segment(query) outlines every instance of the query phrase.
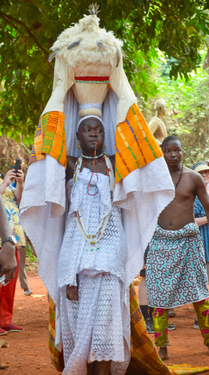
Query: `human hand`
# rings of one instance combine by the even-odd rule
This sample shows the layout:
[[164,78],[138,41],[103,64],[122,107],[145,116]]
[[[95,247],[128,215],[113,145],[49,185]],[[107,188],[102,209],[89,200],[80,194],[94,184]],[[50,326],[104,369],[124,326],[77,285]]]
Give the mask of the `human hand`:
[[4,243],[1,250],[0,251],[0,266],[1,268],[0,277],[4,275],[5,275],[5,284],[9,282],[14,277],[17,265],[15,254],[15,246],[10,242],[8,241]]
[[17,170],[16,178],[17,184],[19,184],[21,186],[23,185],[24,179],[24,172],[22,170],[22,164],[21,167],[20,165],[21,169]]
[[2,184],[5,185],[5,188],[9,186],[11,183],[16,177],[16,175],[14,169],[12,169],[8,171],[5,176]]

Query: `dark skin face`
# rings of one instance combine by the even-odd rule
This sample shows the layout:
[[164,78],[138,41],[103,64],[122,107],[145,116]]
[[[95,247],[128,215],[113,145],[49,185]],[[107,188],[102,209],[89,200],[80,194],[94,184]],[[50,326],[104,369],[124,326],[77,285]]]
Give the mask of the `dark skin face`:
[[[99,120],[95,118],[88,118],[82,122],[76,134],[77,139],[80,143],[83,155],[94,157],[95,148],[96,150],[96,155],[99,155],[103,153],[104,137],[104,130],[103,126]],[[94,172],[99,173],[107,174],[105,161],[103,157],[99,157],[101,158],[95,159],[95,163]],[[77,158],[68,155],[67,160],[67,180],[73,177],[74,166]],[[83,158],[83,163],[81,169],[86,168],[90,169],[92,172],[93,166],[93,159],[87,159]],[[111,161],[114,169],[114,155],[109,157]]]
[[182,160],[183,156],[183,152],[182,148],[181,143],[180,141],[169,141],[163,146],[163,150],[165,160],[169,168],[174,168],[175,170],[175,167],[179,166]]
[[80,141],[81,148],[83,152],[84,155],[90,156],[94,156],[95,146],[96,144],[96,155],[100,155],[102,153],[102,149],[104,142],[104,130],[103,126],[100,121],[95,118],[88,118],[82,122],[79,128],[79,130],[76,134],[78,141]]
[[[163,210],[158,219],[158,223],[162,228],[170,230],[176,230],[180,229],[190,222],[194,222],[194,212],[193,214],[195,196],[198,196],[205,210],[207,218],[209,218],[209,198],[204,181],[199,174],[185,167],[184,166],[181,180],[175,191],[175,197],[171,203]],[[164,157],[169,169],[174,185],[178,182],[182,167],[181,163],[183,154],[181,143],[177,140],[167,141],[163,148]]]

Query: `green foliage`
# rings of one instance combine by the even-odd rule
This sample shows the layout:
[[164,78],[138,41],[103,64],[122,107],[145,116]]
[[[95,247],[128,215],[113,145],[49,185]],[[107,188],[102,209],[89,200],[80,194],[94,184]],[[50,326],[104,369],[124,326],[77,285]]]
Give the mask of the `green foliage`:
[[124,43],[123,48],[126,57],[124,60],[124,69],[131,85],[135,93],[139,100],[146,101],[157,94],[157,87],[152,78],[152,70],[155,65],[154,61],[158,58],[158,52],[153,42],[146,54],[143,50],[139,50],[136,48],[136,44],[133,38],[133,32],[132,28],[133,26],[127,19],[125,23],[121,20],[122,21],[117,21],[117,30],[120,30],[121,26],[125,26],[123,30],[123,34],[122,38]]
[[27,269],[33,270],[36,269],[38,261],[38,259],[34,256],[30,245],[29,244],[28,242],[26,245],[26,261]]
[[167,115],[164,121],[168,131],[168,134],[176,134],[181,138],[184,148],[184,163],[190,168],[196,161],[209,159],[209,130],[208,126],[209,120],[209,103],[208,99],[209,81],[208,74],[200,67],[190,74],[190,79],[186,80],[180,77],[175,80],[170,80],[168,76],[162,76],[162,66],[160,66],[156,74],[156,83],[160,93],[160,97],[166,100],[168,111]]
[[[0,88],[0,133],[9,134],[18,141],[22,135],[27,145],[31,143],[39,117],[51,93],[53,76],[53,64],[48,64],[48,56],[50,48],[57,37],[63,30],[79,20],[86,13],[91,0],[79,0],[75,1],[63,0],[17,0],[2,0],[0,12],[0,80],[2,84]],[[170,58],[170,76],[177,78],[178,73],[186,77],[190,71],[198,66],[200,59],[198,50],[203,40],[203,36],[209,33],[209,28],[206,10],[209,6],[208,1],[178,0],[99,0],[100,10],[101,26],[113,31],[115,35],[123,40],[126,57],[124,61],[126,73],[138,97],[142,100],[146,100],[157,93],[157,86],[152,83],[152,67],[156,54],[157,47]]]

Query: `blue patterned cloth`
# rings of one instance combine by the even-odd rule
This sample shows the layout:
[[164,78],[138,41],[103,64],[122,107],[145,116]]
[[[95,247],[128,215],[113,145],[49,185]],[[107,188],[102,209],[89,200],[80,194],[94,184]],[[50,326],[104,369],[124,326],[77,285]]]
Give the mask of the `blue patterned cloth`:
[[[206,262],[209,262],[209,224],[207,223],[208,224],[201,225],[199,228],[201,234],[203,238],[203,243],[204,245]],[[206,216],[205,211],[198,197],[196,197],[194,204],[194,210],[195,218],[200,218]]]
[[208,280],[205,263],[204,247],[197,223],[189,223],[179,230],[167,230],[163,229],[158,225],[149,246],[146,267],[147,295],[148,305],[152,307],[163,308],[170,308],[179,306],[194,302],[198,302],[209,297],[208,284]]

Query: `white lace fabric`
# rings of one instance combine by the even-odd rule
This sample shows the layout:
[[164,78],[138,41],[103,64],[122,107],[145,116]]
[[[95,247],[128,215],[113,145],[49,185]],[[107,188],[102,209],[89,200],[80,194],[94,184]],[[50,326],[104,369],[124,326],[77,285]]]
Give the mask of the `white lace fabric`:
[[[110,195],[110,190],[109,177],[100,173],[94,173],[91,180],[90,194],[94,194],[98,190],[100,197],[99,203],[100,205],[100,220],[106,217],[112,208],[111,200]],[[91,172],[88,168],[83,168],[82,172],[79,174],[78,179],[75,184],[72,190],[70,193],[69,198],[71,202],[69,213],[76,212],[81,206],[83,199],[83,197],[87,191],[87,187],[91,177]],[[92,188],[97,186],[97,189]]]
[[87,364],[96,361],[112,361],[111,367],[112,367],[111,373],[115,375],[124,375],[130,359],[129,340],[130,342],[130,321],[128,300],[125,304],[125,292],[123,283],[117,277],[107,273],[92,274],[91,271],[86,270],[79,274],[79,301],[70,301],[66,299],[65,286],[61,290],[61,320],[65,368],[62,375],[87,375]]
[[[127,250],[125,236],[122,225],[121,211],[118,207],[111,205],[109,183],[109,177],[102,174],[98,173],[98,179],[94,175],[93,183],[90,187],[89,194],[94,194],[98,189],[98,193],[94,196],[89,195],[87,191],[88,184],[91,174],[90,170],[85,169],[79,174],[78,179],[70,194],[70,210],[66,221],[65,232],[58,260],[58,286],[61,287],[68,284],[72,285],[76,285],[76,275],[84,269],[94,270],[95,272],[109,272],[119,278],[124,282],[125,274],[125,266],[127,255]],[[80,207],[82,217],[87,231],[90,235],[94,233],[98,226],[103,215],[107,215],[112,207],[111,214],[105,231],[101,239],[94,245],[87,242],[81,235],[76,223],[75,211]],[[103,194],[107,199],[107,204],[104,204]]]
[[[127,252],[125,237],[122,225],[121,210],[111,203],[110,194],[109,177],[99,173],[94,175],[88,192],[87,188],[92,173],[85,167],[79,175],[76,183],[70,192],[71,181],[68,185],[68,196],[70,200],[70,207],[66,222],[65,232],[58,260],[58,285],[60,289],[60,309],[65,368],[63,374],[70,375],[83,375],[87,373],[86,363],[111,360],[115,375],[124,375],[128,365],[130,349],[130,322],[129,303],[124,283]],[[79,207],[81,212],[87,232],[91,235],[95,232],[102,218],[111,213],[106,229],[101,239],[94,245],[87,242],[81,235],[76,223],[75,212]],[[76,285],[76,274],[79,274],[79,301],[67,301],[66,296],[66,284]]]
[[[46,158],[30,165],[26,178],[21,207],[21,224],[34,245],[39,261],[39,275],[46,286],[50,295],[56,304],[56,347],[61,350],[65,327],[62,319],[61,325],[60,290],[65,290],[65,284],[76,285],[76,274],[90,271],[96,276],[102,273],[108,273],[112,276],[117,277],[120,285],[124,284],[126,291],[130,283],[138,273],[143,263],[143,252],[154,231],[159,213],[173,198],[172,182],[163,162],[163,158],[158,159],[148,165],[133,172],[115,186],[114,201],[109,221],[103,236],[97,244],[86,247],[85,239],[81,235],[76,224],[74,212],[68,214],[65,224],[65,235],[63,241],[64,215],[60,216],[65,208],[65,168],[47,154]],[[83,215],[85,227],[89,234],[93,234],[98,226],[101,218],[101,212],[106,213],[109,209],[101,205],[101,198],[102,190],[94,197],[90,197],[84,189],[81,211]],[[126,328],[126,337],[122,362],[112,361],[111,374],[122,374],[129,353],[130,331]],[[126,315],[123,319],[123,330],[124,332],[126,317],[130,318],[129,307],[126,303]],[[96,193],[96,184],[90,188],[90,193]],[[102,175],[101,179],[105,179],[104,185],[106,186],[107,177]],[[122,208],[123,220],[121,220],[121,210],[115,204]],[[66,362],[70,361],[71,356],[75,354],[74,350]],[[115,301],[115,308],[118,309],[118,305]],[[116,372],[118,367],[120,372]]]

